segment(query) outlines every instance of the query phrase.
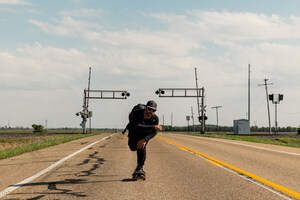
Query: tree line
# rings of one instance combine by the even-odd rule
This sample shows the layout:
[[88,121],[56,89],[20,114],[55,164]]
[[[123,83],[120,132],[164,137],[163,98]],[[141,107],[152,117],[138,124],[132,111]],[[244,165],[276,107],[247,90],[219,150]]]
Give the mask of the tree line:
[[[191,132],[195,130],[196,132],[200,132],[201,131],[201,127],[202,126],[198,125],[191,126],[193,125],[189,126],[163,126],[163,130],[165,131],[184,132],[191,131]],[[217,127],[216,125],[206,125],[205,127],[205,131],[210,132],[217,132],[219,128],[219,132],[233,132],[233,126],[221,126]],[[277,128],[278,132],[297,132],[299,128],[288,126],[286,127],[279,127]],[[250,129],[251,132],[269,132],[269,127],[265,127],[251,126]],[[272,131],[274,132],[275,131],[275,127],[272,127]]]

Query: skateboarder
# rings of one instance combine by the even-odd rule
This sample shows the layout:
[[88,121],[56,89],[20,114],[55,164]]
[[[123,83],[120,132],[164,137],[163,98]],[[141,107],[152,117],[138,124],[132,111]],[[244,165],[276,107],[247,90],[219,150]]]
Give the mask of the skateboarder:
[[156,135],[158,130],[162,130],[162,126],[158,125],[159,119],[155,113],[157,109],[157,104],[154,100],[149,100],[146,105],[141,107],[138,109],[132,111],[132,118],[128,125],[129,132],[128,137],[129,137],[128,142],[129,147],[133,151],[137,151],[137,166],[134,173],[141,173],[146,174],[143,168],[146,158],[146,147],[150,139],[151,139]]

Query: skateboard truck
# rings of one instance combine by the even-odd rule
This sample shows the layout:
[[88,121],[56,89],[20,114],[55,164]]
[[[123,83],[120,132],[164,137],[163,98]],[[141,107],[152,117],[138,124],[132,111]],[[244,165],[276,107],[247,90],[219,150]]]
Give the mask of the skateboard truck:
[[138,173],[133,173],[132,175],[132,179],[133,181],[137,181],[139,179],[143,179],[144,182],[146,179],[146,174],[141,172],[136,172]]

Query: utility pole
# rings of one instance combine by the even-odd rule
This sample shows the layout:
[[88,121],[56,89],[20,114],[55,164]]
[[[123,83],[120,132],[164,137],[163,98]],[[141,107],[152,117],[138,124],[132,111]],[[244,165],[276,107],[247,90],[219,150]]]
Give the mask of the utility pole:
[[214,106],[216,107],[212,107],[212,109],[216,109],[217,125],[217,133],[219,133],[218,119],[218,109],[222,107],[223,106]]
[[250,93],[250,86],[251,88],[250,83],[250,72],[251,74],[250,68],[250,64],[248,64],[248,116],[249,126],[250,124],[250,100],[251,102]]
[[173,111],[171,114],[171,127],[173,127]]
[[266,83],[257,85],[259,86],[263,86],[264,84],[266,92],[267,104],[268,115],[269,129],[269,134],[272,134],[271,125],[270,113],[269,104],[269,97],[268,92],[267,85],[272,85],[274,83],[270,83],[268,84],[267,81],[270,80],[265,78],[264,81]]

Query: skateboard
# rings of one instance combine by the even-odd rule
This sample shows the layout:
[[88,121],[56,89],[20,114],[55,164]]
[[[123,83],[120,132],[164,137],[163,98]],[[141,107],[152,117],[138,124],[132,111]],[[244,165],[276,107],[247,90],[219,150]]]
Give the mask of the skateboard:
[[139,179],[143,179],[144,182],[146,179],[146,174],[141,172],[137,172],[132,174],[132,179],[133,181],[137,181]]

